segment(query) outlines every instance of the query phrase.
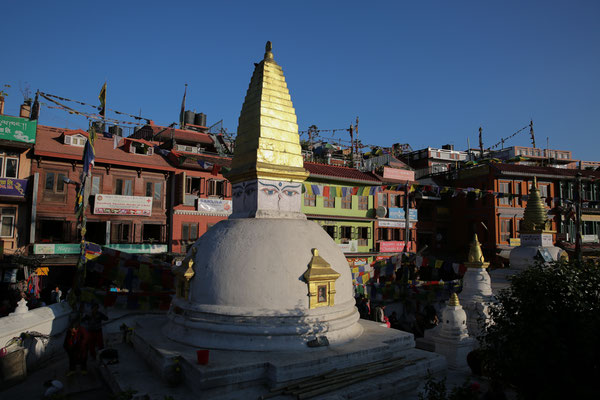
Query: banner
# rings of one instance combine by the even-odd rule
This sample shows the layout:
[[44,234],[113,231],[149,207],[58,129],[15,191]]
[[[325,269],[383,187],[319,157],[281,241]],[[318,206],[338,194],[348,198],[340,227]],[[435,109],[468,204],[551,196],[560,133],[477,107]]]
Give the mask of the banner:
[[127,215],[132,215],[151,216],[152,206],[152,197],[136,196],[108,195],[109,194],[95,194],[94,214]]
[[16,196],[21,197],[25,196],[27,188],[28,180],[26,179],[18,179],[4,178],[0,180],[0,196]]
[[232,200],[217,199],[207,198],[198,198],[197,203],[197,207],[198,211],[203,213],[220,215],[227,216],[232,213]]
[[23,118],[0,115],[0,139],[35,144],[37,127],[37,121],[33,121]]

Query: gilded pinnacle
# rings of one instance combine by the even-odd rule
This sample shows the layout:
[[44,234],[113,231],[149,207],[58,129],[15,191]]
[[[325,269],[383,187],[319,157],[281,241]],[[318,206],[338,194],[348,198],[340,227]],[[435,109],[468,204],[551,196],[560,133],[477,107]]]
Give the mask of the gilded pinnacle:
[[448,306],[460,306],[459,298],[458,297],[456,293],[452,293],[452,294],[448,302]]
[[473,240],[470,244],[469,252],[468,254],[467,261],[464,265],[468,268],[486,268],[490,265],[485,260],[483,256],[480,244],[478,240],[477,234],[474,234]]
[[547,217],[547,212],[540,196],[539,190],[537,187],[537,180],[534,176],[534,180],[530,190],[526,207],[524,213],[524,217],[521,223],[520,233],[537,233],[550,232],[550,222]]
[[264,60],[256,64],[239,118],[238,129],[235,144],[235,152],[232,163],[232,170],[225,175],[233,184],[253,179],[264,179],[302,182],[308,177],[308,172],[304,169],[296,116],[282,69],[273,58],[271,41],[266,43]]

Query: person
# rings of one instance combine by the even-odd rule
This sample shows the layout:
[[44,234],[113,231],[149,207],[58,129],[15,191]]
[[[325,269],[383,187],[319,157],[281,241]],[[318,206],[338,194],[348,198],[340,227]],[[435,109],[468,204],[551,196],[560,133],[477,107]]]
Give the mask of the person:
[[384,304],[377,306],[375,310],[376,318],[376,322],[384,323],[390,327],[390,324],[387,316],[385,316],[385,304]]
[[61,301],[62,293],[62,292],[58,286],[56,286],[55,291],[54,289],[51,293],[50,299],[51,297],[51,304],[57,303]]
[[86,364],[87,360],[87,350],[85,333],[83,329],[77,321],[71,324],[71,325],[67,331],[63,345],[63,346],[67,353],[69,358],[69,371],[66,376],[72,376],[76,371],[77,365],[80,365],[82,374],[87,374],[87,368]]
[[84,316],[82,320],[86,329],[89,353],[95,360],[96,356],[96,347],[99,351],[104,348],[102,330],[102,321],[109,320],[106,315],[99,311],[99,304],[94,303],[91,309],[91,313]]
[[369,319],[369,308],[367,303],[367,299],[363,296],[362,295],[359,299],[358,306],[357,306],[360,316],[360,318],[365,319]]
[[389,317],[388,316],[389,322],[391,327],[397,329],[399,328],[399,322],[396,311],[393,311]]

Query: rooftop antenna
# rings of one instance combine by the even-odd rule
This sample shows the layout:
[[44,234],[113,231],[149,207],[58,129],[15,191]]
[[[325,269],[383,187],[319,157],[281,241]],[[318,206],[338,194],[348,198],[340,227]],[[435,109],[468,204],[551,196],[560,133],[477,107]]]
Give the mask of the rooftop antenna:
[[483,149],[482,132],[482,128],[480,125],[479,130],[479,140],[480,154],[480,158],[483,158],[483,154],[484,150]]
[[533,122],[534,121],[530,120],[530,132],[533,148],[536,148],[534,132],[533,126]]

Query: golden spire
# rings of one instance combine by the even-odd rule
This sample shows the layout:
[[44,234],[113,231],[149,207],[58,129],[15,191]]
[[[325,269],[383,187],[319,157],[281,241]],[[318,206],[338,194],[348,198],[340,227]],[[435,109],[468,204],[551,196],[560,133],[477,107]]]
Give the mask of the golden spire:
[[322,280],[336,280],[341,275],[331,268],[330,264],[319,255],[318,249],[312,249],[313,256],[308,266],[308,270],[304,273],[304,277],[307,281]]
[[477,235],[478,234],[474,234],[473,240],[470,244],[469,252],[468,254],[467,261],[464,265],[468,268],[486,268],[489,266],[489,262],[485,262]]
[[530,190],[526,207],[524,213],[524,217],[521,223],[520,233],[548,233],[552,232],[550,229],[550,222],[547,216],[547,212],[540,196],[539,190],[537,187],[537,180],[534,176],[534,180]]
[[456,293],[452,293],[452,294],[447,304],[449,305],[447,306],[460,306],[459,298],[458,297]]
[[274,60],[271,41],[266,44],[264,58],[260,63],[256,64],[240,115],[231,172],[224,175],[233,183],[260,178],[266,179],[303,182],[309,174],[304,168],[298,131],[297,119],[282,69]]

